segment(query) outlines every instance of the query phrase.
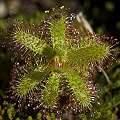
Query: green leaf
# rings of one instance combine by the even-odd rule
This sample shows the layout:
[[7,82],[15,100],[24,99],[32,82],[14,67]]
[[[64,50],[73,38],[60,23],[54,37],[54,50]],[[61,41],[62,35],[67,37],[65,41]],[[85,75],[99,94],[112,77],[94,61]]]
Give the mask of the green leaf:
[[91,101],[91,97],[89,91],[87,87],[87,81],[86,83],[84,82],[85,80],[81,77],[72,69],[71,69],[69,70],[67,71],[69,72],[66,72],[67,77],[69,81],[69,83],[73,93],[75,93],[73,95],[77,100],[78,101],[84,106],[88,106],[89,105]]
[[47,106],[51,108],[54,108],[57,96],[58,96],[58,91],[60,76],[61,75],[57,73],[53,73],[52,76],[51,75],[47,81],[46,86],[45,84],[45,89],[43,91],[44,98],[44,102],[45,106]]
[[46,119],[49,120],[51,120],[51,117],[48,115],[46,115]]
[[29,115],[28,120],[32,120],[32,116],[30,116]]
[[61,19],[57,19],[53,20],[51,26],[50,25],[51,31],[51,39],[53,47],[54,48],[56,44],[59,44],[64,45],[66,37],[65,35],[66,29],[66,22],[65,18],[62,17]]
[[18,118],[16,118],[16,120],[21,120]]
[[25,31],[21,30],[19,30],[15,31],[14,35],[15,33],[14,37],[20,44],[25,46],[25,47],[30,49],[30,50],[39,54],[42,54],[43,49],[46,47],[47,43],[44,43],[46,42],[40,39],[42,38],[38,38],[35,34],[27,32],[29,31],[29,29]]
[[37,114],[37,119],[40,120],[42,116],[42,114],[40,113]]
[[55,114],[53,113],[51,113],[52,120],[55,120]]
[[[100,59],[103,59],[108,56],[109,52],[109,47],[108,47],[105,45],[98,43],[99,42],[93,39],[88,40],[87,38],[85,39],[86,41],[82,43],[82,42],[80,43],[81,47],[76,46],[78,45],[72,47],[72,49],[70,49],[68,53],[68,57],[74,66],[75,64],[84,65],[82,64],[88,65],[88,63],[96,61]],[[87,43],[88,41],[89,43],[89,44]]]
[[19,81],[19,85],[17,87],[17,91],[18,95],[24,95],[28,93],[34,88],[44,79],[45,79],[45,78],[49,72],[49,68],[48,68],[44,66],[44,68],[42,65],[38,67],[32,70],[31,69],[31,73],[30,71],[28,75],[27,73],[27,75],[23,77],[21,81]]

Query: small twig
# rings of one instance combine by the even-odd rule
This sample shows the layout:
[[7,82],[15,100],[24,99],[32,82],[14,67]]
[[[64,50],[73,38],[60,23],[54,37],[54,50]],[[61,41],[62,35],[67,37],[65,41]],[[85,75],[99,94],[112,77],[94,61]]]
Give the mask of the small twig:
[[109,84],[110,84],[110,80],[107,74],[104,70],[105,69],[103,69],[99,66],[97,67],[101,70],[105,77],[108,83]]
[[89,23],[85,18],[86,17],[84,17],[82,12],[79,12],[79,13],[76,18],[78,19],[76,20],[80,23],[82,23],[86,30],[86,33],[88,29],[90,33],[93,33],[93,30]]

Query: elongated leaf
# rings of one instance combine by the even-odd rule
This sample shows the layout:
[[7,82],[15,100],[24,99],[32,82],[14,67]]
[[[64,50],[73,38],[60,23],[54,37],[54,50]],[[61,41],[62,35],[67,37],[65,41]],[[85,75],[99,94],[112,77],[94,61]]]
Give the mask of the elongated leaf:
[[31,70],[32,71],[28,73],[30,74],[28,74],[22,78],[19,82],[18,86],[17,87],[17,91],[18,95],[24,95],[28,93],[34,88],[36,88],[36,86],[40,83],[41,83],[42,80],[46,78],[45,77],[48,75],[49,71],[48,68],[46,68],[41,65],[42,66],[40,66],[35,69]]
[[54,108],[57,96],[58,96],[58,90],[60,78],[60,75],[57,73],[52,73],[54,74],[50,77],[49,78],[45,86],[44,93],[43,91],[44,99],[44,103],[47,107]]
[[68,70],[70,71],[66,72],[67,77],[69,81],[70,86],[74,94],[73,97],[74,95],[79,102],[80,100],[80,103],[84,106],[88,106],[89,105],[91,100],[91,95],[90,97],[89,91],[87,87],[87,83],[85,83],[83,79],[82,80],[82,76],[81,78],[74,70]]
[[86,64],[90,63],[88,62],[93,62],[98,60],[100,59],[104,59],[109,53],[109,47],[108,47],[105,45],[103,45],[97,42],[96,40],[90,39],[89,42],[90,40],[89,44],[86,43],[87,41],[83,44],[82,43],[81,47],[75,46],[71,48],[73,49],[70,49],[68,53],[68,57],[73,64],[74,66],[74,64],[78,64],[79,62],[79,65]]
[[34,52],[39,53],[37,54],[42,54],[42,52],[44,48],[47,44],[42,40],[33,34],[26,32],[28,31],[17,30],[16,32],[15,30],[15,34],[14,38],[22,45],[23,45],[28,48]]
[[66,26],[66,22],[65,18],[61,18],[60,20],[57,19],[53,20],[52,24],[51,25],[51,39],[53,47],[54,48],[56,44],[59,44],[64,45],[65,41],[66,37],[65,39]]

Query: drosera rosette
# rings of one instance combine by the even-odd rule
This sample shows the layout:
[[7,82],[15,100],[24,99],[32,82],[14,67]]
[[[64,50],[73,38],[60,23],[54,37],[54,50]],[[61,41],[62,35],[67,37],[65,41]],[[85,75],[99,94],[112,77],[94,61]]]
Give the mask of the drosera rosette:
[[[17,98],[18,102],[18,108],[20,108],[22,104],[22,101],[26,102],[25,109],[29,108],[29,106],[33,106],[33,110],[40,109],[42,113],[53,112],[62,113],[62,109],[71,110],[75,113],[80,112],[89,111],[93,111],[92,103],[97,102],[95,103],[101,104],[96,99],[100,97],[96,94],[101,90],[97,89],[97,84],[94,84],[92,77],[97,67],[99,69],[103,69],[105,65],[105,62],[114,59],[113,54],[116,50],[115,46],[119,43],[115,40],[111,39],[110,43],[106,43],[107,38],[104,36],[98,36],[94,33],[89,32],[89,36],[84,36],[72,25],[72,21],[76,16],[72,13],[69,17],[67,14],[68,10],[63,7],[56,9],[52,8],[53,12],[45,11],[48,15],[47,19],[41,21],[39,26],[26,24],[24,21],[15,20],[14,22],[10,20],[13,26],[11,30],[6,30],[7,32],[6,37],[7,41],[6,42],[10,44],[11,47],[9,49],[13,50],[14,54],[12,59],[14,63],[13,69],[11,73],[12,81],[10,82],[11,88],[9,91],[12,92],[11,97]],[[60,102],[66,99],[65,103]],[[19,61],[23,61],[21,65]],[[11,41],[8,40],[11,39]]]

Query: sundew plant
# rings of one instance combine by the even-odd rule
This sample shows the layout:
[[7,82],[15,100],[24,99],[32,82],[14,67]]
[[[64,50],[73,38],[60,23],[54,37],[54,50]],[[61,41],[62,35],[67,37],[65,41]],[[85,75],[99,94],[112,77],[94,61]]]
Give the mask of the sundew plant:
[[14,106],[17,106],[18,112],[23,105],[25,109],[29,109],[31,106],[34,110],[38,110],[43,114],[47,114],[53,112],[58,114],[62,114],[62,109],[66,110],[71,109],[75,114],[89,111],[92,115],[97,112],[94,108],[92,103],[101,104],[98,98],[101,97],[97,94],[100,90],[97,84],[94,83],[93,77],[96,72],[107,67],[106,62],[112,63],[113,60],[117,61],[114,57],[117,49],[115,47],[118,43],[116,39],[110,38],[104,36],[99,36],[96,34],[88,31],[88,35],[84,35],[81,31],[76,29],[76,27],[72,25],[72,21],[76,17],[73,13],[69,15],[67,11],[70,11],[62,6],[61,8],[57,9],[53,8],[52,12],[46,11],[47,17],[43,20],[40,21],[39,25],[35,24],[30,24],[16,19],[14,20],[9,19],[8,22],[12,27],[12,29],[7,29],[4,31],[6,40],[3,44],[3,48],[6,44],[9,44],[9,50],[12,50],[14,54],[11,59],[14,64],[11,73],[12,80],[10,81],[9,96],[11,99],[15,99],[17,103],[14,103]]

